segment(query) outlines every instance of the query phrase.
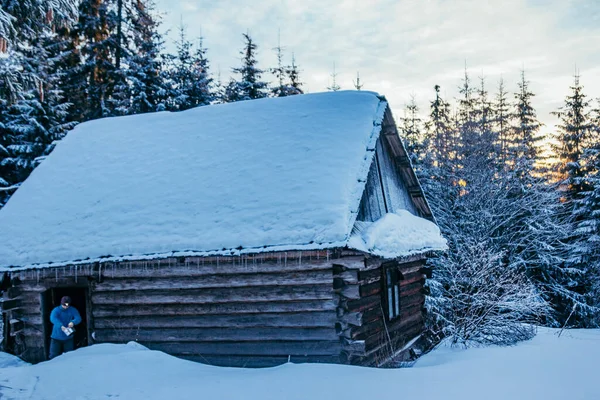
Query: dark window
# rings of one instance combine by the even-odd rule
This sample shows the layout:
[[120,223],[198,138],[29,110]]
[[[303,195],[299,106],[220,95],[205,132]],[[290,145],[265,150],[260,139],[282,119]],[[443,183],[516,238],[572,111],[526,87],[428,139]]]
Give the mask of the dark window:
[[391,320],[399,316],[400,312],[400,281],[402,277],[397,267],[397,263],[393,263],[387,266],[385,264],[382,268],[385,288],[384,295],[388,320]]

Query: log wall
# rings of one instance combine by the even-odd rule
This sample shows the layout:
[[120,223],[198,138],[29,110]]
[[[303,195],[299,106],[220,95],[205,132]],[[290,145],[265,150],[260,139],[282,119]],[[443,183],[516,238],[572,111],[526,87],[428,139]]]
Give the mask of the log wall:
[[78,286],[87,289],[87,322],[89,343],[123,343],[135,340],[151,349],[160,350],[179,357],[216,365],[256,367],[277,365],[286,362],[339,362],[366,365],[379,365],[382,359],[419,333],[423,325],[421,309],[423,305],[421,259],[402,264],[401,317],[386,324],[382,307],[381,259],[366,259],[365,254],[347,251],[284,252],[234,257],[183,257],[158,260],[105,263],[18,272],[11,273],[11,287],[6,294],[11,332],[14,339],[14,352],[28,361],[35,362],[45,360],[44,334],[50,324],[43,321],[44,293],[47,289]]
[[383,262],[379,259],[367,260],[365,268],[355,270],[349,269],[342,265],[334,265],[334,275],[352,275],[353,279],[337,285],[337,290],[340,296],[337,312],[340,319],[337,324],[337,331],[344,342],[353,346],[345,349],[342,357],[344,362],[358,365],[377,366],[384,366],[395,360],[406,360],[410,349],[407,345],[423,331],[424,326],[423,309],[425,298],[423,291],[425,279],[424,269],[425,259],[421,257],[412,257],[399,262],[396,267],[400,272],[402,279],[400,283],[400,315],[392,320],[387,319],[383,293],[384,287],[382,266]]

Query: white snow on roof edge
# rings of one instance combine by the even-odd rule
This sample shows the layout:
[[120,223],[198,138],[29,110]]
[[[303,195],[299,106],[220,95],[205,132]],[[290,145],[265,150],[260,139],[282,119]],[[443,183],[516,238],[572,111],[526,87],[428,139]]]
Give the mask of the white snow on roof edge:
[[395,213],[388,213],[375,222],[359,222],[348,242],[348,247],[384,258],[398,258],[431,252],[447,250],[447,240],[442,237],[439,227],[431,221],[416,216],[405,210],[401,210]]

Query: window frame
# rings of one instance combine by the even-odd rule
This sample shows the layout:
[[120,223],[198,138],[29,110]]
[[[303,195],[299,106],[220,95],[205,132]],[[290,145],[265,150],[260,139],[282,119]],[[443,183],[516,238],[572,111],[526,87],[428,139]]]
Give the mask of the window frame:
[[384,306],[386,320],[391,321],[396,319],[400,316],[401,308],[401,294],[400,281],[404,278],[399,270],[397,262],[388,263],[382,264],[382,290],[385,307]]

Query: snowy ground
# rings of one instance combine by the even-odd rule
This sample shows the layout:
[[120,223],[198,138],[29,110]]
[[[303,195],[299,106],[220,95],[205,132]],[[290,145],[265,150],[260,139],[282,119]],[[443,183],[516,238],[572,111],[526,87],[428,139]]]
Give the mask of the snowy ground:
[[600,400],[599,364],[600,360],[600,330],[581,330],[565,331],[559,339],[555,330],[541,329],[533,340],[508,348],[478,348],[465,350],[442,347],[425,356],[412,368],[386,370],[334,365],[304,364],[290,364],[268,369],[241,369],[213,367],[181,360],[160,352],[150,351],[134,343],[123,345],[102,344],[78,350],[51,361],[30,366],[4,353],[0,353],[0,399],[173,399],[254,399],[258,400],[277,399],[404,399],[411,398],[453,400],[484,399],[543,399]]

